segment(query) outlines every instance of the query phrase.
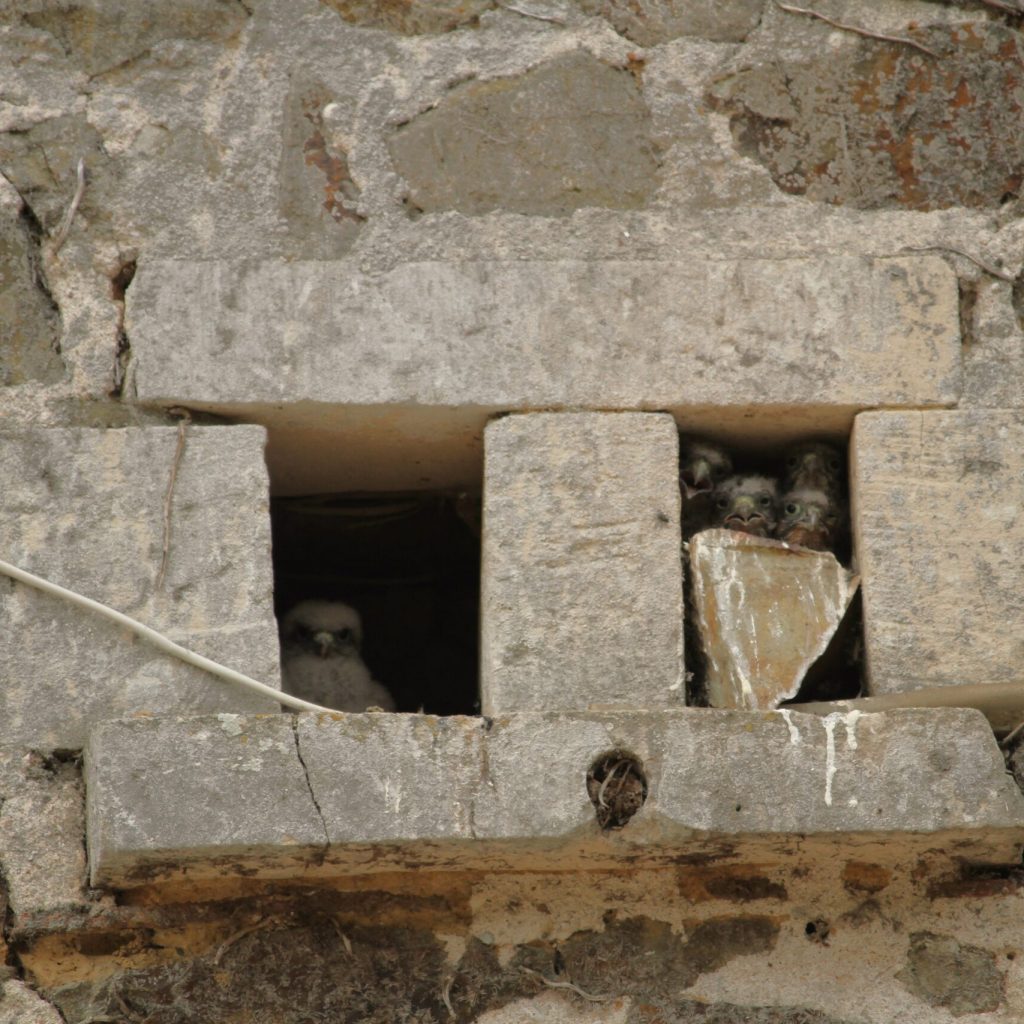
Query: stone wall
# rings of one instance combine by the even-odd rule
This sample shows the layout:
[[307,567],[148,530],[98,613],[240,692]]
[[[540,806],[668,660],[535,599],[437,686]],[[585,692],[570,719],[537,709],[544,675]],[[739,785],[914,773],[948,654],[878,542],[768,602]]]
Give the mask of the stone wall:
[[[810,435],[850,446],[854,555],[862,580],[867,688],[875,695],[1019,680],[1024,641],[1021,427],[1024,402],[1023,36],[1017,0],[820,0],[801,6],[763,0],[167,0],[12,0],[0,23],[0,558],[115,606],[195,650],[277,686],[269,496],[423,491],[483,499],[480,717],[279,715],[275,702],[213,679],[82,610],[0,576],[0,953],[0,1024],[377,1021],[576,1024],[1010,1022],[1024,1018],[1024,956],[1020,935],[1024,803],[983,716],[970,710],[813,714],[687,709],[675,426],[759,453]],[[627,820],[610,819],[607,800],[629,782]]]

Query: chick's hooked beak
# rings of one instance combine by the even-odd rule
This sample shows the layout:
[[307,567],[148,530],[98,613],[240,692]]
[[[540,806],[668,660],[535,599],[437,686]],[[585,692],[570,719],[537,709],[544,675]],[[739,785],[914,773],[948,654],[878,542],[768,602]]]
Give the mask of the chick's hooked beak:
[[335,636],[329,631],[324,630],[316,632],[313,636],[313,642],[315,643],[319,657],[326,658],[331,652],[335,645]]
[[686,498],[691,499],[701,493],[709,492],[712,488],[712,477],[710,464],[706,458],[700,458],[695,460],[682,472],[682,480]]

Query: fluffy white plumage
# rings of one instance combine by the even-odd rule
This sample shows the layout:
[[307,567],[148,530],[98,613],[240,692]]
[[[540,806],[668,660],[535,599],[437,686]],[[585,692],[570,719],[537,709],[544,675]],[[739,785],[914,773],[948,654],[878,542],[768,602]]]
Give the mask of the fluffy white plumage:
[[378,707],[387,711],[395,711],[394,700],[386,688],[373,679],[361,656],[362,628],[360,614],[348,604],[321,600],[305,600],[294,606],[281,620],[282,680],[285,691],[306,700],[343,711],[362,712],[369,707]]

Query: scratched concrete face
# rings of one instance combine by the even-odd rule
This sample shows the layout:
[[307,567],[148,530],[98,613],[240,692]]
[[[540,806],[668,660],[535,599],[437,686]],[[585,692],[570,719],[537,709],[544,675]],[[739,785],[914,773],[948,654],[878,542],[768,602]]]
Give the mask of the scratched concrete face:
[[1019,33],[999,22],[978,22],[903,33],[935,51],[934,57],[904,44],[867,40],[808,59],[802,57],[747,67],[716,82],[708,94],[718,109],[728,114],[738,150],[766,165],[779,189],[818,201],[874,209],[891,207],[930,211],[954,206],[994,207],[1018,194],[1024,174],[1024,134],[1020,130],[1024,99],[1024,58]]

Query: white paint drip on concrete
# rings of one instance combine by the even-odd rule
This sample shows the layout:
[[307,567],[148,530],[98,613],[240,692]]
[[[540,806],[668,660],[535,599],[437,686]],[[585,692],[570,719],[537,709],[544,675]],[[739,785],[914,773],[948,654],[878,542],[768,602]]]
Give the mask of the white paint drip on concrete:
[[862,713],[856,709],[847,713],[835,712],[825,716],[824,725],[826,733],[826,773],[825,802],[827,806],[832,806],[832,783],[837,770],[835,762],[835,727],[842,720],[846,730],[846,745],[849,750],[857,750],[857,743],[855,731],[857,720]]
[[792,713],[787,709],[780,709],[780,713],[784,719],[789,731],[791,745],[797,745],[803,740],[798,728],[792,719]]

